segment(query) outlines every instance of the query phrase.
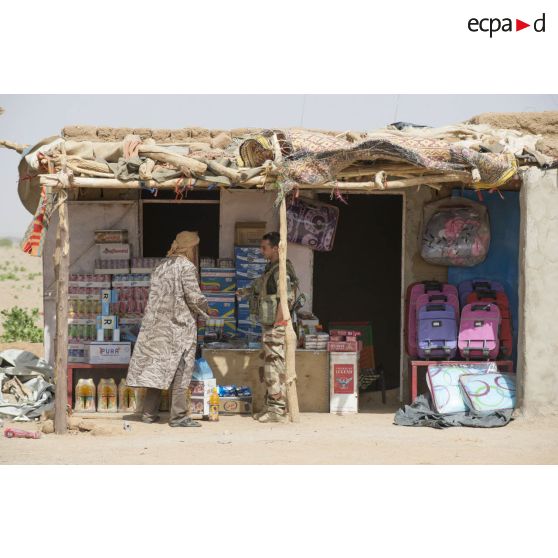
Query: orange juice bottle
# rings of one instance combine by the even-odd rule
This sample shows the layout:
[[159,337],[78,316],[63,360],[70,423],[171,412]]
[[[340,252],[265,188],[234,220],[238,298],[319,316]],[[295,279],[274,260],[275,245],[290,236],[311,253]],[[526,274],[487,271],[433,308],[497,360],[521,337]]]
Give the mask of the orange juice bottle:
[[217,388],[213,388],[213,391],[209,399],[209,418],[208,416],[209,421],[219,421],[219,394],[218,396]]

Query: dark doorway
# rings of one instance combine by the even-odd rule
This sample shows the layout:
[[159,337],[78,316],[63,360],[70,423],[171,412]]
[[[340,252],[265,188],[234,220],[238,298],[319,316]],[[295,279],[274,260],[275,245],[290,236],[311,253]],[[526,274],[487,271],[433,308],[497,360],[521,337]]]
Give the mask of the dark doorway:
[[313,310],[323,324],[334,322],[372,322],[373,342],[376,363],[384,366],[387,390],[400,387],[400,337],[401,295],[402,195],[348,195],[348,206],[338,201],[332,201],[325,195],[320,199],[339,207],[340,212],[334,247],[331,252],[314,252],[313,292]]
[[217,258],[219,254],[219,202],[209,201],[205,203],[151,203],[144,200],[143,207],[143,257],[161,257],[165,256],[177,234],[183,230],[197,231],[200,238],[200,244],[199,253],[200,257],[210,257]]

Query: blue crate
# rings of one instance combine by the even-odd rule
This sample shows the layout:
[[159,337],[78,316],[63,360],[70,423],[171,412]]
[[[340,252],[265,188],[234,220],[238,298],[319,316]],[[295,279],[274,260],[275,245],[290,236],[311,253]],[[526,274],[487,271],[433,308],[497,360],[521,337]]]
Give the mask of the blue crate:
[[243,280],[253,280],[262,275],[264,271],[256,268],[250,268],[245,270],[236,270],[236,278],[237,284]]
[[234,293],[236,290],[236,284],[235,269],[231,268],[202,268],[200,273],[201,285],[201,290],[205,292],[229,292]]
[[237,260],[235,268],[236,272],[253,271],[251,272],[262,274],[265,270],[267,263],[251,263]]
[[205,295],[207,299],[210,310],[210,317],[219,318],[229,320],[234,320],[235,318],[236,305],[235,294],[233,293],[218,293],[206,292]]
[[259,247],[235,246],[235,260],[237,263],[240,262],[265,264],[267,263]]
[[251,286],[254,280],[255,279],[241,278],[237,277],[236,279],[237,285],[237,289],[246,288]]

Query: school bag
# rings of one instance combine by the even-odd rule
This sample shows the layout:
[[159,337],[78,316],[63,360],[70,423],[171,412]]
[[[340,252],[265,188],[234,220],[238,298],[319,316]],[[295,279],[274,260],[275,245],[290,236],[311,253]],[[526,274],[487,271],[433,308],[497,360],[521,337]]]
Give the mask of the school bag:
[[457,350],[457,316],[454,308],[451,304],[444,302],[438,302],[434,303],[429,303],[418,307],[417,340],[417,350],[419,358],[428,360],[433,359],[441,359],[450,360],[455,357]]
[[462,309],[459,329],[458,344],[459,351],[462,357],[466,359],[496,359],[499,352],[499,339],[500,311],[497,305],[492,303],[475,303],[468,304]]
[[417,303],[418,299],[421,295],[428,294],[432,295],[439,294],[453,295],[457,296],[457,290],[455,286],[435,281],[424,281],[420,282],[416,282],[410,285],[407,290],[405,313],[406,335],[405,337],[407,354],[412,358],[418,358],[417,339]]
[[499,282],[481,278],[476,279],[461,281],[458,286],[458,291],[461,308],[467,304],[467,298],[469,294],[477,290],[488,290],[500,292],[505,292],[503,285]]
[[460,309],[458,297],[454,294],[450,292],[444,293],[426,293],[420,296],[417,300],[416,307],[419,308],[429,303],[447,303],[455,309],[456,318],[459,322]]
[[500,350],[499,356],[506,358],[511,357],[513,348],[513,332],[511,314],[509,300],[505,292],[492,290],[488,291],[477,290],[469,294],[467,298],[467,303],[487,302],[496,304],[500,311],[500,317],[501,319],[499,332]]

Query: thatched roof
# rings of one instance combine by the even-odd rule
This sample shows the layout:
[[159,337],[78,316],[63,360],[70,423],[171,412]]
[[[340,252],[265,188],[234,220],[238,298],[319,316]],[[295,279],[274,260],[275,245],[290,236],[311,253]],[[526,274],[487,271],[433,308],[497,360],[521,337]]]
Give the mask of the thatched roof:
[[[486,123],[487,116],[474,117],[476,122],[438,128],[418,127],[401,123],[371,132],[357,131],[323,131],[294,128],[269,130],[257,129],[212,130],[196,127],[178,129],[120,128],[83,126],[66,126],[60,136],[51,137],[32,147],[0,141],[0,145],[25,153],[20,165],[20,196],[25,206],[32,212],[38,199],[38,182],[53,187],[142,188],[172,188],[178,190],[210,187],[279,189],[285,193],[293,189],[365,191],[399,188],[424,184],[436,188],[445,183],[459,182],[472,188],[497,188],[509,182],[516,175],[518,167],[528,165],[555,166],[557,159],[539,149],[547,138],[532,132],[549,130],[541,125],[544,120],[532,115],[532,121],[541,123],[539,128],[507,129]],[[517,117],[512,121],[504,120],[505,125],[524,121]]]

